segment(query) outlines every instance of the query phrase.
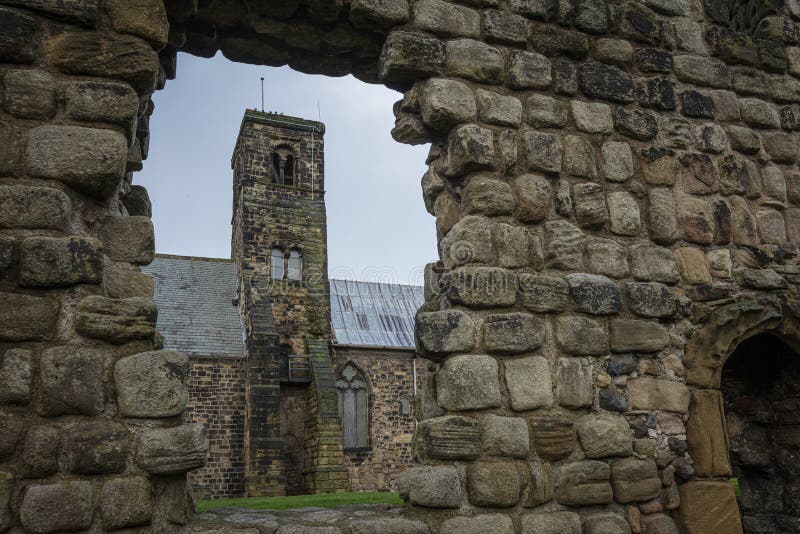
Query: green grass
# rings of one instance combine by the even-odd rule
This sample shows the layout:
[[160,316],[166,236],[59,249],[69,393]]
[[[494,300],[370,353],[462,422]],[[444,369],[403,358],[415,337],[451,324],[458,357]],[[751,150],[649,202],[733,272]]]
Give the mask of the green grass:
[[332,508],[345,504],[381,504],[402,505],[403,501],[397,493],[381,492],[354,492],[350,493],[339,493],[283,497],[249,498],[211,500],[197,501],[196,506],[199,513],[210,509],[225,507],[235,507],[262,510],[282,510],[296,508],[315,507]]

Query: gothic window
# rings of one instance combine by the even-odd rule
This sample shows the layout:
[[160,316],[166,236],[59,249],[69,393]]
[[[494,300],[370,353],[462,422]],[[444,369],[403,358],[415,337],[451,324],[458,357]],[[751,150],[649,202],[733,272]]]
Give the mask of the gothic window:
[[273,179],[274,183],[282,185],[294,185],[295,161],[290,149],[285,147],[282,147],[275,150],[273,154]]
[[362,374],[351,364],[347,364],[341,372],[337,385],[339,396],[339,413],[342,420],[345,449],[369,448],[369,418],[366,381]]
[[285,270],[285,264],[284,266],[285,258],[284,253],[282,249],[276,247],[271,250],[270,259],[270,268],[271,278],[280,280],[284,278]]
[[296,249],[292,249],[289,253],[288,262],[287,279],[295,281],[302,281],[302,254],[300,250]]

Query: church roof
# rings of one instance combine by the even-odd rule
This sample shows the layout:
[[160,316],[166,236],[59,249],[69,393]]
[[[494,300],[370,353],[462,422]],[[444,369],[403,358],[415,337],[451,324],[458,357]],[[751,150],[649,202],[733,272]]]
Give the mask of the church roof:
[[[243,329],[238,308],[234,303],[237,296],[236,266],[233,260],[164,255],[158,254],[150,265],[142,268],[143,272],[154,277],[155,285],[154,299],[159,311],[156,330],[164,337],[164,348],[195,355],[240,356],[244,354]],[[423,287],[397,284],[359,282],[331,279],[330,284],[331,315],[334,343],[342,345],[406,348],[414,348],[414,315],[424,300]]]

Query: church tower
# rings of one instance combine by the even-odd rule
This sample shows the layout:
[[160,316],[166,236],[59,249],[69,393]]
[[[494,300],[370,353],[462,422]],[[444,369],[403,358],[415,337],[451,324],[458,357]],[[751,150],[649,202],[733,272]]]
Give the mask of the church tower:
[[327,271],[327,226],[324,193],[324,123],[277,114],[246,110],[232,159],[233,181],[232,257],[237,263],[240,314],[244,325],[247,366],[245,445],[245,486],[248,496],[255,496],[334,491],[348,487],[342,456],[341,426],[337,410],[337,399],[330,357],[330,307]]

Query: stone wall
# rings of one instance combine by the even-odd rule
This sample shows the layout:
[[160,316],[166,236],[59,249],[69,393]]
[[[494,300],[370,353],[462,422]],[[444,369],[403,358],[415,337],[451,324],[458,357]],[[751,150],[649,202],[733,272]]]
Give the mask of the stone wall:
[[239,497],[244,493],[244,450],[245,387],[246,367],[240,358],[222,357],[194,357],[190,358],[190,367],[188,379],[189,399],[184,417],[186,421],[203,425],[209,435],[209,448],[206,465],[188,475],[194,500]]

